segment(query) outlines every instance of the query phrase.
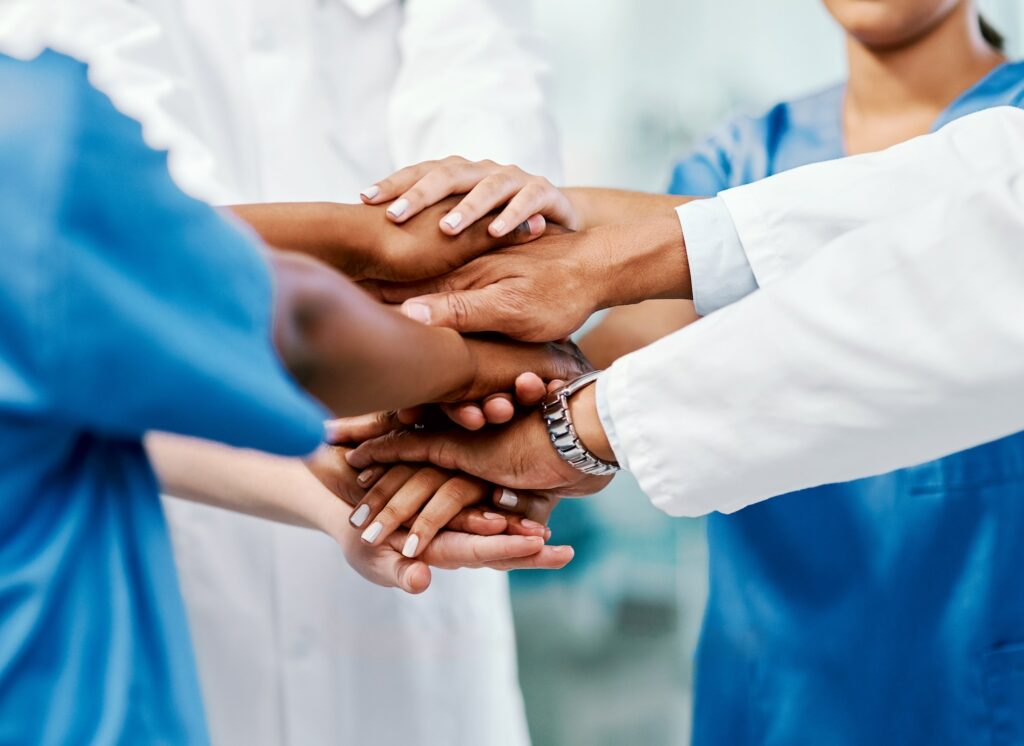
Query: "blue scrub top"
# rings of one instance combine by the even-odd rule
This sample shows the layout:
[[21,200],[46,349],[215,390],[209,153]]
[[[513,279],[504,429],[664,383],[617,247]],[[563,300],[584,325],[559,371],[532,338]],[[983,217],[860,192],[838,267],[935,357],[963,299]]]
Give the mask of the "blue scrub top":
[[165,430],[288,454],[301,454],[316,448],[321,432],[321,409],[292,383],[280,366],[270,342],[271,284],[268,268],[250,240],[206,206],[184,196],[168,178],[165,155],[146,148],[138,125],[120,114],[87,83],[85,66],[51,51],[28,63],[0,56],[0,260],[0,744],[202,744],[208,742],[191,647],[157,486],[140,441],[145,430]]
[[[802,491],[709,519],[710,595],[697,654],[694,743],[698,745],[832,744],[973,745],[1024,744],[1024,435],[1017,435],[925,464],[877,477]],[[762,117],[736,119],[675,167],[670,192],[706,196],[804,164],[843,156],[842,86],[775,107]],[[953,103],[934,126],[991,106],[1024,104],[1024,62],[1000,66]]]

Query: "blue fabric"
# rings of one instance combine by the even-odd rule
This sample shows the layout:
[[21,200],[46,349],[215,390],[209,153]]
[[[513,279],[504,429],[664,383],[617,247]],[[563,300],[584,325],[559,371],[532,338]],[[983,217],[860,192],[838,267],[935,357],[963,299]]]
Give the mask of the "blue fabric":
[[203,744],[207,738],[192,653],[157,487],[140,441],[145,430],[161,429],[289,454],[309,452],[318,443],[322,412],[284,374],[270,344],[271,286],[266,263],[248,239],[209,208],[182,195],[168,179],[165,156],[144,146],[140,129],[89,86],[81,63],[47,52],[31,63],[0,57],[0,197],[0,728],[0,744]]
[[[1017,435],[933,462],[874,478],[811,489],[755,505],[733,515],[709,517],[710,595],[697,655],[694,744],[740,746],[747,744],[900,744],[904,746],[1024,744],[1024,435]],[[841,86],[775,107],[762,117],[737,119],[674,168],[671,192],[708,195],[800,165],[844,156],[841,121]],[[1024,103],[1024,63],[1002,65],[953,103],[934,126],[988,107]]]

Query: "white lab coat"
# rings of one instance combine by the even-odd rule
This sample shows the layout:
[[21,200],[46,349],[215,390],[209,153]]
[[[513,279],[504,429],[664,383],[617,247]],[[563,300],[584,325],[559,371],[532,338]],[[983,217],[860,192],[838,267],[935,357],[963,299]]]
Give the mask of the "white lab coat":
[[[598,384],[603,419],[618,457],[626,462],[655,504],[675,516],[732,511],[772,496],[825,483],[855,479],[919,463],[1024,430],[1024,110],[997,108],[962,118],[939,131],[879,153],[808,166],[720,194],[717,199],[679,210],[688,253],[694,259],[694,291],[709,311],[739,299],[720,292],[743,261],[721,260],[722,252],[741,250],[761,289],[696,324],[617,362]],[[717,261],[701,255],[709,247],[719,254]]]
[[[47,34],[52,44],[94,63],[92,78],[122,109],[142,120],[149,143],[171,148],[171,169],[180,184],[196,195],[222,202],[321,200],[356,201],[359,190],[406,163],[457,153],[520,163],[557,179],[557,148],[542,86],[545,67],[532,49],[528,13],[514,0],[181,0],[64,0],[59,13],[49,11]],[[218,745],[425,744],[444,746],[517,746],[528,742],[517,671],[506,576],[492,571],[437,572],[431,589],[419,598],[372,586],[347,567],[336,545],[325,536],[179,501],[166,502],[213,740]]]

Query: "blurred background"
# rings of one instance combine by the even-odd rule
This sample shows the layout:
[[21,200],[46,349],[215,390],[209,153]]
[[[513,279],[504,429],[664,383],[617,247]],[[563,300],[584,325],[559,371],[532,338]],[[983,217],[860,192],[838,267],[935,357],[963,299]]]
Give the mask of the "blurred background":
[[[613,186],[661,192],[668,183],[670,165],[697,139],[735,113],[757,113],[773,103],[838,82],[844,74],[841,34],[818,0],[600,0],[549,0],[534,4],[553,68],[552,95],[563,139],[567,184]],[[520,673],[535,746],[603,746],[683,744],[689,739],[692,661],[707,587],[707,562],[703,522],[668,518],[652,507],[627,476],[620,476],[606,493],[588,501],[562,502],[553,523],[556,541],[574,544],[578,556],[565,572],[546,574],[517,573],[513,577],[513,599],[519,643]],[[1011,57],[1024,52],[1024,5],[1018,0],[982,0],[984,14],[1008,39]]]

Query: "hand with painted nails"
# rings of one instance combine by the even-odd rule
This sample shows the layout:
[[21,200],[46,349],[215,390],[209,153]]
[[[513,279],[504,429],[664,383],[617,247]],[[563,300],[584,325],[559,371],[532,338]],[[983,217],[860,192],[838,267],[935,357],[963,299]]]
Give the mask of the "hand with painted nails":
[[[536,237],[542,234],[548,221],[576,231],[579,223],[571,200],[544,177],[532,175],[513,165],[501,165],[488,160],[473,163],[456,155],[442,160],[420,163],[403,169],[363,191],[361,197],[366,204],[375,205],[390,204],[387,210],[388,219],[401,224],[451,195],[465,195],[453,205],[437,224],[445,235],[457,236],[487,217],[487,233],[496,238],[504,237],[523,224],[529,225],[529,234]],[[491,213],[500,209],[496,217]]]
[[516,225],[499,237],[491,236],[483,225],[451,235],[440,234],[436,228],[437,222],[449,217],[449,210],[458,200],[448,199],[429,207],[420,220],[399,223],[387,218],[386,207],[332,203],[282,203],[232,206],[231,211],[256,230],[267,244],[277,248],[309,255],[331,266],[355,281],[370,280],[409,281],[434,277],[445,273],[489,251],[530,241],[544,233],[543,221]]
[[526,569],[541,569],[556,570],[564,567],[572,560],[574,553],[570,546],[546,546],[544,537],[536,535],[478,535],[447,529],[440,532],[427,548],[421,548],[417,558],[406,557],[402,552],[408,543],[408,535],[403,529],[391,534],[386,541],[371,545],[363,541],[356,532],[346,531],[339,539],[347,561],[358,573],[371,582],[387,587],[396,587],[410,594],[420,594],[428,588],[432,579],[431,568],[445,569],[486,568],[502,571]]

